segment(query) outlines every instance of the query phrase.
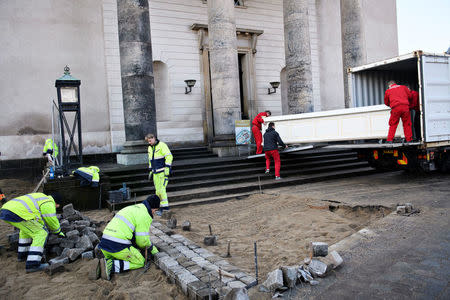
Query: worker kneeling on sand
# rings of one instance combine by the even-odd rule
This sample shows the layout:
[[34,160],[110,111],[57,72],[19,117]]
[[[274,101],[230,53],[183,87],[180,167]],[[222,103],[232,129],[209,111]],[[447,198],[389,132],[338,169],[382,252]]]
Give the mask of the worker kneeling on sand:
[[43,270],[48,267],[48,263],[41,263],[43,253],[46,240],[48,235],[48,230],[52,233],[64,236],[60,228],[60,224],[56,215],[56,209],[61,201],[59,194],[52,194],[50,197],[42,193],[32,193],[12,199],[4,204],[0,212],[0,218],[7,223],[12,225],[20,230],[19,234],[18,255],[18,261],[26,261],[26,273]]
[[153,255],[159,252],[157,248],[151,244],[149,231],[153,218],[153,214],[159,209],[160,203],[159,196],[153,195],[147,198],[142,204],[131,205],[120,210],[108,224],[105,229],[101,240],[98,246],[104,254],[104,258],[100,262],[99,266],[102,278],[110,281],[111,273],[120,273],[129,270],[141,268],[145,265],[145,257],[133,246],[134,242],[138,248],[145,249],[146,247],[150,250],[150,254]]

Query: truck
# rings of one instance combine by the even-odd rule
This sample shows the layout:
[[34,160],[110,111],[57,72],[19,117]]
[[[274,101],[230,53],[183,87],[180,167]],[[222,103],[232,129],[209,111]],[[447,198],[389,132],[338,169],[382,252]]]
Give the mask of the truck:
[[[304,145],[309,144],[313,147],[352,149],[358,152],[359,157],[368,161],[371,166],[378,169],[397,170],[395,169],[430,171],[438,169],[442,171],[450,171],[450,55],[426,53],[418,50],[408,54],[348,69],[348,83],[350,98],[349,108],[317,112],[267,117],[263,126],[263,133],[270,122],[274,122],[276,130],[287,145],[297,145],[299,150],[309,148]],[[394,80],[401,85],[407,85],[413,90],[418,91],[420,110],[420,134],[415,142],[406,143],[403,138],[403,130],[401,122],[398,126],[393,144],[383,143],[387,136],[389,125],[390,108],[384,105],[384,94],[389,80]]]

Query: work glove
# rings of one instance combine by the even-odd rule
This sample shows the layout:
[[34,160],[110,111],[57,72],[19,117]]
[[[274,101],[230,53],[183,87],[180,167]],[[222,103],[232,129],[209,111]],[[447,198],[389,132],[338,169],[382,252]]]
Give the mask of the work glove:
[[58,235],[58,236],[63,237],[65,237],[65,234],[61,231]]
[[152,171],[150,171],[148,176],[148,180],[151,181],[152,181],[152,173],[153,175]]
[[156,246],[153,245],[151,248],[151,249],[150,253],[152,257],[157,253],[159,252],[159,251]]
[[165,167],[164,172],[164,173],[167,178],[170,174],[170,168],[169,167]]

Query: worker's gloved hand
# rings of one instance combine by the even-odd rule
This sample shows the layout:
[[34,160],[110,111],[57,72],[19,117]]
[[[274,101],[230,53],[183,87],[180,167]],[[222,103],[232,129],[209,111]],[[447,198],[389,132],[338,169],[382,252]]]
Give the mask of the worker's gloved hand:
[[150,171],[148,176],[148,180],[151,181],[152,179],[152,175],[153,175],[152,171]]
[[170,168],[169,167],[165,167],[164,172],[164,173],[167,178],[170,174]]
[[152,256],[159,252],[159,251],[156,246],[152,246],[151,249],[150,253]]
[[65,234],[61,231],[58,235],[58,236],[65,237]]

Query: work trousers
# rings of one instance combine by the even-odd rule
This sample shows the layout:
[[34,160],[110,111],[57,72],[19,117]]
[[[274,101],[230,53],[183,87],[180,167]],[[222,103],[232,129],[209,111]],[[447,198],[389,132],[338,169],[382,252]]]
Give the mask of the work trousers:
[[389,130],[388,134],[387,141],[393,141],[395,134],[400,118],[402,119],[403,128],[406,141],[411,141],[412,139],[411,118],[409,109],[407,105],[403,105],[395,107],[391,111],[391,113],[389,121]]
[[168,176],[165,175],[164,172],[160,172],[162,173],[153,174],[153,181],[156,193],[156,194],[160,199],[160,208],[163,209],[168,209],[169,207],[168,196],[167,198],[166,188],[168,184]]
[[20,230],[19,234],[18,257],[19,260],[26,260],[26,269],[31,269],[36,268],[40,266],[48,233],[44,225],[36,220],[27,220],[19,222],[13,222],[5,221]]
[[256,154],[262,154],[263,150],[262,143],[262,134],[260,129],[255,125],[253,125],[252,128],[252,132],[254,136],[255,141],[257,149],[256,150]]
[[411,121],[412,125],[412,136],[413,140],[419,140],[421,135],[420,130],[420,112],[413,109],[414,110],[410,110]]
[[266,166],[266,170],[269,170],[270,168],[271,158],[273,158],[275,166],[275,175],[276,177],[280,177],[280,166],[281,166],[279,153],[278,150],[272,150],[268,151],[265,151]]
[[114,263],[113,273],[120,273],[129,270],[136,269],[144,267],[145,263],[145,259],[138,249],[132,246],[128,247],[130,248],[126,248],[118,252],[114,252],[114,253],[106,251],[101,249],[106,259],[112,259]]

